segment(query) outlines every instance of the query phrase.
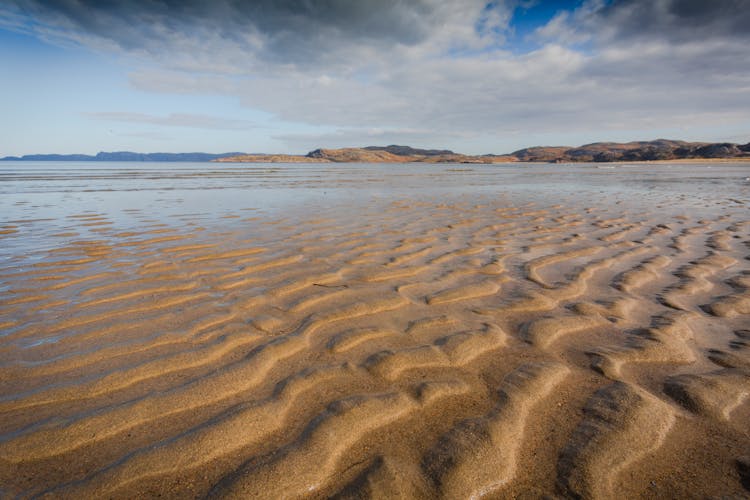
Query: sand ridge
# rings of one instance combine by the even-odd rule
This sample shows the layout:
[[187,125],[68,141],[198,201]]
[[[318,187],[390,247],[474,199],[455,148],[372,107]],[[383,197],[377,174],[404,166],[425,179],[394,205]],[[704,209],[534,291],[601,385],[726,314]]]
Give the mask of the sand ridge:
[[[750,228],[744,212],[722,206],[697,216],[581,202],[518,204],[506,199],[480,196],[472,199],[385,200],[376,208],[256,217],[251,223],[239,216],[208,227],[148,224],[141,230],[122,231],[94,212],[68,219],[57,246],[42,250],[32,265],[3,264],[0,328],[0,496],[46,496],[51,498],[218,497],[460,498],[558,495],[575,498],[746,495],[750,380]],[[17,238],[31,222],[4,225],[3,239]]]

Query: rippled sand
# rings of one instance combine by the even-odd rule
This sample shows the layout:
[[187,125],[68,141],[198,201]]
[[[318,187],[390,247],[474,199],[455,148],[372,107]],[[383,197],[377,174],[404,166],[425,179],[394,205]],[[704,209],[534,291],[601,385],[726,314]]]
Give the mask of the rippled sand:
[[[0,496],[39,495],[68,498],[203,497],[455,498],[486,494],[498,498],[551,495],[592,498],[747,496],[750,490],[750,230],[747,189],[732,193],[705,193],[701,199],[679,199],[668,193],[634,200],[626,192],[528,196],[525,192],[386,196],[264,213],[236,209],[208,222],[186,212],[173,219],[156,219],[148,210],[130,209],[136,222],[125,230],[110,212],[87,211],[43,221],[24,219],[3,222],[0,240],[7,250],[0,271]],[[21,243],[39,236],[43,230],[45,246],[33,251]]]

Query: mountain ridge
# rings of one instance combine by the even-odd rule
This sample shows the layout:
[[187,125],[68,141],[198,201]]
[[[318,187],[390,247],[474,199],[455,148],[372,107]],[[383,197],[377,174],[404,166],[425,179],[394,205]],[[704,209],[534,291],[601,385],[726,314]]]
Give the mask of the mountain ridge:
[[72,154],[68,155],[49,154],[0,157],[0,161],[108,161],[195,162],[215,161],[219,162],[300,163],[409,163],[413,162],[428,163],[489,163],[528,162],[571,163],[584,162],[616,162],[701,159],[750,159],[750,144],[695,142],[665,139],[657,139],[650,141],[634,141],[625,143],[607,142],[597,142],[575,147],[565,146],[538,146],[520,149],[509,154],[466,155],[446,149],[423,149],[400,145],[370,146],[358,148],[316,149],[304,155],[254,153],[250,154],[235,152],[214,154],[197,152],[191,153],[138,153],[126,151],[112,152],[100,152],[95,155]]

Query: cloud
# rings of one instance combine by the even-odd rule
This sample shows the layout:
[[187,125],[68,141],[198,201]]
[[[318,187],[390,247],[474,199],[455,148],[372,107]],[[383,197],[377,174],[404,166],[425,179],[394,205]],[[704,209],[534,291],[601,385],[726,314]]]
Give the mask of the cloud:
[[290,147],[299,150],[311,150],[323,146],[334,144],[338,147],[358,147],[370,145],[405,144],[432,144],[439,145],[458,140],[464,140],[471,137],[464,134],[452,131],[438,133],[433,129],[398,129],[392,128],[388,129],[378,128],[350,127],[352,128],[341,128],[331,131],[300,133],[286,133],[275,135],[273,139],[280,141]]
[[[562,11],[535,32],[540,47],[523,54],[506,45],[514,11],[521,1],[357,0],[260,0],[252,2],[232,0],[168,2],[130,1],[103,4],[90,0],[66,1],[12,0],[4,22],[49,38],[71,40],[98,50],[128,54],[136,68],[129,75],[131,86],[146,92],[223,95],[235,98],[241,106],[271,113],[277,120],[321,128],[322,132],[303,135],[271,131],[277,140],[327,146],[414,141],[414,145],[458,148],[477,137],[528,136],[531,145],[535,134],[578,132],[594,137],[607,130],[642,131],[641,138],[649,138],[649,131],[675,127],[705,127],[711,124],[750,124],[746,103],[750,101],[750,51],[746,50],[750,29],[750,0],[588,0],[575,10]],[[237,129],[252,127],[252,123],[189,114],[161,116],[108,111],[94,116],[99,119],[136,122],[159,126]]]
[[[232,72],[232,68],[290,64],[305,67],[317,64],[345,66],[394,47],[411,48],[449,45],[453,47],[479,47],[483,41],[494,43],[490,31],[503,29],[502,23],[508,21],[509,11],[501,1],[489,8],[483,0],[461,0],[450,2],[435,0],[414,0],[407,2],[399,0],[213,0],[186,0],[178,2],[155,2],[151,0],[126,0],[118,2],[47,0],[10,0],[0,16],[17,27],[54,39],[70,40],[107,50],[114,48],[130,53],[169,61],[174,67],[182,64],[185,68]],[[481,15],[485,28],[484,36],[475,29],[475,22]]]
[[228,130],[244,130],[255,128],[254,123],[246,120],[230,119],[220,117],[204,115],[173,113],[166,116],[158,116],[144,113],[122,112],[111,112],[105,112],[87,113],[86,115],[94,119],[108,121],[133,123],[174,127],[187,127],[203,129]]
[[658,39],[679,42],[713,39],[723,39],[734,38],[747,40],[750,36],[750,2],[745,0],[622,0],[601,7],[593,12],[586,24],[586,28],[602,32],[611,38],[624,40],[641,39]]
[[160,142],[169,141],[174,139],[174,137],[157,131],[146,131],[142,132],[120,133],[109,132],[113,134],[113,135],[131,138],[144,139],[150,141],[156,141]]

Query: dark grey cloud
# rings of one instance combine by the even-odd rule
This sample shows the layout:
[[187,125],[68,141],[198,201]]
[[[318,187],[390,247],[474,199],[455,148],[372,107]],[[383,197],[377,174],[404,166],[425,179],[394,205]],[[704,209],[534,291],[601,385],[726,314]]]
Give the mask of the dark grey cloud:
[[303,64],[340,57],[344,49],[360,46],[382,49],[395,45],[412,46],[423,41],[437,30],[452,22],[456,7],[462,4],[477,4],[474,0],[456,2],[452,8],[437,0],[257,0],[183,0],[135,0],[113,1],[87,0],[10,0],[9,5],[17,12],[34,20],[27,27],[44,29],[49,35],[110,43],[128,51],[142,51],[153,54],[181,48],[194,50],[203,39],[210,49],[217,41],[263,61]]
[[586,28],[601,33],[607,33],[616,39],[631,39],[654,38],[675,41],[690,41],[739,37],[750,38],[750,0],[617,0],[593,11],[591,15],[586,21]]

